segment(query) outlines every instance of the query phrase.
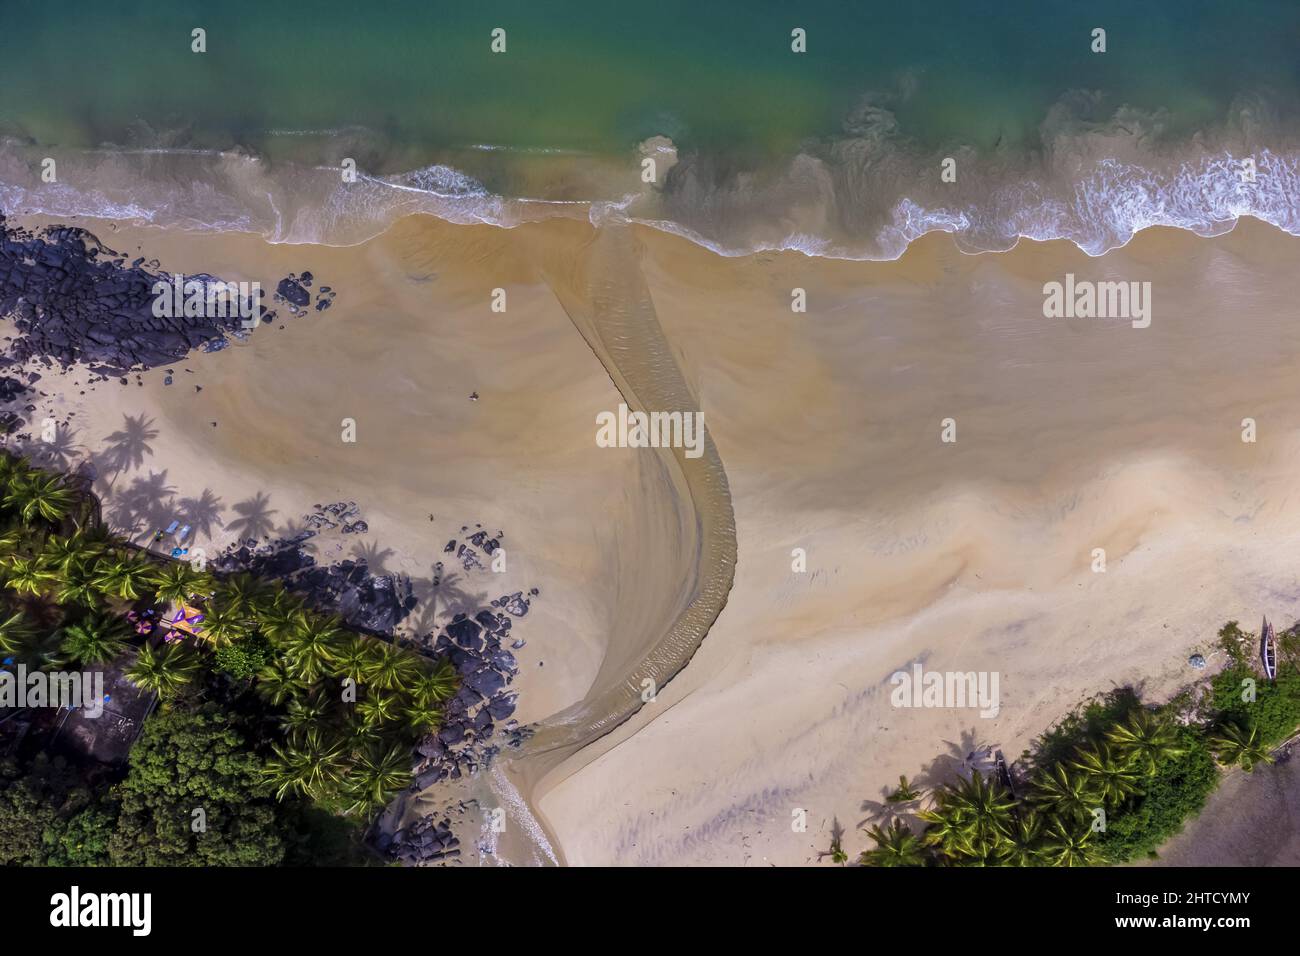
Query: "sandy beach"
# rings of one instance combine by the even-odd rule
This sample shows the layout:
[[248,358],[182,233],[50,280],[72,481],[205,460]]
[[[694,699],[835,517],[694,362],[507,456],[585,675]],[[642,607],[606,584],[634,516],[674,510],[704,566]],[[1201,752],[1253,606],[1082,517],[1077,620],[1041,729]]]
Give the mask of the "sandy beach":
[[[1129,683],[1158,700],[1197,678],[1186,658],[1211,648],[1224,620],[1295,619],[1300,587],[1284,550],[1300,528],[1290,477],[1300,465],[1300,386],[1288,366],[1300,343],[1287,278],[1300,264],[1300,241],[1253,220],[1214,240],[1158,228],[1097,259],[1066,242],[1023,242],[1010,253],[965,256],[942,234],[917,241],[898,262],[845,262],[777,252],[730,258],[647,228],[555,220],[504,229],[409,217],[357,247],[270,244],[251,234],[215,235],[78,221],[122,253],[159,257],[163,269],[274,283],[305,268],[339,293],[331,311],[279,319],[223,352],[192,354],[172,368],[88,387],[84,370],[44,375],[31,421],[74,414],[69,458],[97,457],[107,517],[144,535],[208,491],[221,502],[197,544],[212,548],[293,527],[318,503],[355,499],[370,528],[355,541],[321,539],[318,560],[357,556],[412,578],[421,601],[409,629],[426,633],[474,598],[539,588],[529,616],[519,622],[519,721],[538,725],[537,743],[503,757],[479,800],[523,800],[495,854],[497,863],[815,865],[838,823],[851,856],[866,847],[858,823],[881,817],[883,796],[901,774],[934,784],[976,745],[997,744],[1011,757],[1086,696]],[[699,403],[717,456],[697,466],[663,450],[597,448],[594,417],[629,398]],[[1086,279],[1151,281],[1153,322],[1044,318],[1042,284],[1070,273]],[[1001,712],[891,707],[889,675],[920,660],[927,669],[999,672]],[[429,582],[446,540],[475,523],[505,532],[508,570],[464,573],[435,591]],[[147,439],[126,467],[106,467],[106,451],[129,418],[146,424]],[[641,677],[652,664],[672,679],[643,703]],[[550,853],[521,829],[532,816],[542,825]],[[661,353],[634,347],[653,322]],[[340,441],[342,419],[356,420],[357,442]],[[1258,441],[1242,442],[1242,419],[1255,419]],[[506,289],[507,310],[491,311],[492,289]],[[791,311],[792,289],[805,290],[807,312]],[[944,419],[955,420],[956,442],[940,441]],[[1095,548],[1105,549],[1106,572],[1093,571]]]

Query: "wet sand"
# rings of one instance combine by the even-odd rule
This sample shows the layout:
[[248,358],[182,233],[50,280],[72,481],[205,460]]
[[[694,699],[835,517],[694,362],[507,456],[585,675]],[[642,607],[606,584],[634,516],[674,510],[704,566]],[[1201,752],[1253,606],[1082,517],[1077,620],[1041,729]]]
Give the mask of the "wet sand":
[[[1093,261],[1066,244],[1024,244],[1008,256],[962,257],[940,236],[921,244],[897,264],[846,264],[779,256],[705,263],[691,246],[652,236],[648,276],[660,319],[698,388],[731,485],[741,555],[729,604],[686,672],[627,728],[583,752],[600,756],[540,800],[571,863],[813,863],[839,821],[850,854],[868,845],[854,825],[872,816],[900,772],[933,784],[976,744],[999,744],[1012,756],[1075,703],[1119,684],[1136,683],[1156,699],[1193,678],[1186,656],[1208,648],[1226,618],[1294,614],[1300,590],[1282,555],[1297,524],[1289,478],[1297,464],[1296,416],[1288,364],[1297,343],[1284,282],[1299,247],[1270,229],[1247,223],[1236,234],[1209,241],[1170,231],[1150,231],[1127,249]],[[1154,282],[1157,310],[1150,330],[1123,323],[1050,322],[1041,318],[1042,282],[1071,272],[1096,278],[1133,277]],[[917,659],[937,670],[1000,671],[1003,712],[989,721],[970,711],[899,710],[889,706],[889,674]],[[1269,426],[1253,446],[1239,440],[1246,415]],[[789,311],[791,287],[809,290],[809,313]],[[939,442],[940,420],[958,419],[957,444]],[[1089,568],[1096,546],[1108,552],[1104,576]],[[808,553],[808,572],[790,571],[796,546]],[[809,832],[792,832],[792,813],[807,810]]]
[[[306,268],[340,293],[333,310],[259,329],[247,344],[184,360],[171,387],[155,369],[140,387],[105,383],[79,397],[81,373],[40,383],[63,394],[35,412],[77,410],[78,442],[96,452],[128,416],[146,415],[157,432],[139,467],[100,478],[108,506],[154,472],[182,499],[210,488],[224,503],[212,547],[237,536],[242,506],[267,495],[277,531],[321,501],[356,499],[388,568],[426,579],[447,538],[474,521],[506,531],[508,573],[467,575],[458,587],[488,597],[536,586],[543,594],[521,623],[520,721],[542,721],[539,745],[502,764],[484,799],[524,799],[497,851],[508,862],[540,862],[535,837],[513,832],[535,815],[557,860],[573,864],[814,863],[838,820],[850,855],[868,842],[855,830],[901,773],[931,784],[976,743],[1000,745],[1011,757],[1081,698],[1132,681],[1156,698],[1192,679],[1186,656],[1209,648],[1224,619],[1296,616],[1300,587],[1284,556],[1300,525],[1291,479],[1300,463],[1300,386],[1290,368],[1300,342],[1288,279],[1300,264],[1300,242],[1253,221],[1216,240],[1150,229],[1125,248],[1092,260],[1067,243],[1023,243],[1010,253],[963,256],[944,235],[921,240],[898,262],[835,262],[786,253],[727,259],[643,227],[611,244],[583,223],[556,220],[506,230],[409,217],[370,243],[345,248],[269,245],[257,238],[90,226],[114,249],[160,257],[164,268],[263,282]],[[596,448],[594,414],[669,376],[665,355],[703,410],[725,482],[695,481],[659,451]],[[994,720],[968,710],[903,710],[890,707],[888,675],[920,659],[928,669],[999,671],[1003,706]],[[1044,320],[1042,284],[1065,277],[1152,281],[1155,314],[1148,330],[1121,320]],[[643,281],[638,314],[601,345],[601,286],[592,271],[618,275],[615,291]],[[643,707],[638,702],[640,669],[664,646],[690,662]],[[708,548],[725,539],[732,508],[737,552],[729,594],[706,582],[726,566]],[[670,638],[681,619],[708,619],[721,608],[698,649]],[[667,350],[657,357],[636,345],[652,315]],[[417,624],[444,623],[453,607],[420,608]],[[508,289],[507,313],[489,311],[491,289]],[[342,418],[357,419],[357,445],[340,442]],[[1258,421],[1258,442],[1241,442],[1242,418]],[[807,290],[808,312],[790,311],[794,287]],[[940,442],[942,419],[956,419],[957,442]],[[1106,549],[1107,573],[1091,572],[1093,548]],[[807,810],[808,832],[792,831],[792,813]],[[794,548],[807,552],[807,571],[792,571]]]
[[1251,774],[1232,772],[1209,799],[1202,813],[1159,851],[1159,858],[1151,865],[1168,866],[1300,866],[1300,762],[1288,759],[1275,764],[1257,767]]

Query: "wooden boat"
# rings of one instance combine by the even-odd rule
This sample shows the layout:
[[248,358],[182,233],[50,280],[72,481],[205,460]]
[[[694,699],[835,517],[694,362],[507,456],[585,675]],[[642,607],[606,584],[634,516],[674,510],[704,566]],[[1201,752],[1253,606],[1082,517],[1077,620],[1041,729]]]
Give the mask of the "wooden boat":
[[1265,617],[1263,621],[1260,640],[1263,668],[1268,679],[1275,680],[1277,671],[1278,648],[1273,626]]

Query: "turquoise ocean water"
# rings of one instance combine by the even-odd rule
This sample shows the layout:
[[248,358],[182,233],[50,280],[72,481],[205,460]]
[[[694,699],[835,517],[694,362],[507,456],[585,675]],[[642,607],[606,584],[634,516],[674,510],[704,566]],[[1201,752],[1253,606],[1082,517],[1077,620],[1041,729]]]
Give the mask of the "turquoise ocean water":
[[[409,211],[505,223],[550,214],[622,215],[655,222],[726,251],[788,246],[826,255],[891,256],[928,228],[948,229],[974,248],[999,248],[1020,235],[1064,235],[1097,252],[1154,220],[1212,232],[1242,213],[1293,226],[1294,150],[1300,92],[1300,4],[1276,0],[1043,2],[663,2],[652,4],[577,2],[180,2],[128,4],[3,0],[0,4],[0,208],[112,214],[207,228],[245,228],[282,240],[356,241]],[[349,157],[363,173],[360,188],[342,191],[334,171]],[[650,189],[636,175],[645,155],[662,165]],[[38,176],[47,157],[63,171],[53,184]],[[207,52],[191,52],[191,30],[205,30]],[[946,157],[956,161],[956,183],[939,178]],[[806,53],[790,49],[795,28],[806,31]],[[1095,28],[1106,30],[1106,52],[1092,51]],[[505,30],[505,53],[490,49],[495,28]],[[1248,158],[1260,174],[1253,184],[1240,175]]]

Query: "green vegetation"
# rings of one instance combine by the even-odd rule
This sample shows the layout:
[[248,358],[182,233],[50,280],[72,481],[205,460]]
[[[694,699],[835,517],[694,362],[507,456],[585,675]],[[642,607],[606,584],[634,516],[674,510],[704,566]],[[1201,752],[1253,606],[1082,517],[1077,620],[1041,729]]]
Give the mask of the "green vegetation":
[[[159,696],[161,704],[134,747],[125,780],[107,780],[101,767],[83,777],[75,769],[37,759],[0,768],[0,863],[110,862],[122,865],[258,865],[307,860],[317,851],[338,862],[351,857],[355,834],[408,782],[413,743],[441,723],[441,706],[458,688],[454,669],[394,644],[346,629],[339,618],[317,612],[285,587],[244,574],[214,575],[115,540],[98,522],[98,504],[85,488],[0,452],[0,661],[36,668],[121,664],[132,683]],[[160,620],[171,607],[185,604],[205,617],[191,630],[160,623],[144,636],[127,621]],[[191,814],[200,808],[208,819],[205,831],[191,830]],[[330,819],[338,813],[358,821],[340,826]]]
[[[1155,708],[1145,705],[1131,688],[1119,689],[1074,710],[1043,735],[1021,759],[1029,778],[1015,797],[1001,782],[975,771],[970,778],[938,786],[928,794],[928,806],[914,811],[915,826],[898,819],[889,826],[873,825],[866,830],[875,847],[860,854],[860,863],[875,866],[1069,866],[1119,864],[1151,854],[1199,813],[1222,777],[1221,768],[1238,766],[1246,772],[1273,759],[1268,752],[1300,730],[1300,646],[1294,629],[1279,637],[1281,663],[1276,681],[1267,681],[1252,667],[1256,638],[1231,621],[1219,633],[1219,643],[1229,665],[1211,680],[1208,694],[1193,708],[1189,695]],[[886,798],[888,804],[903,804],[923,797],[903,776],[899,789]]]
[[39,754],[23,772],[12,761],[0,766],[0,865],[152,866],[265,866],[321,863],[336,864],[364,862],[354,828],[339,829],[331,819],[303,800],[276,801],[256,749],[253,723],[244,715],[230,713],[211,703],[174,708],[149,720],[131,753],[128,774],[119,784],[88,783],[66,760]]
[[897,804],[913,802],[920,798],[921,792],[910,783],[905,775],[900,775],[898,788],[886,797],[886,803]]
[[126,637],[130,630],[122,620],[91,609],[80,621],[68,625],[63,631],[63,638],[60,648],[71,662],[82,665],[102,665],[110,662],[122,654],[126,646]]

